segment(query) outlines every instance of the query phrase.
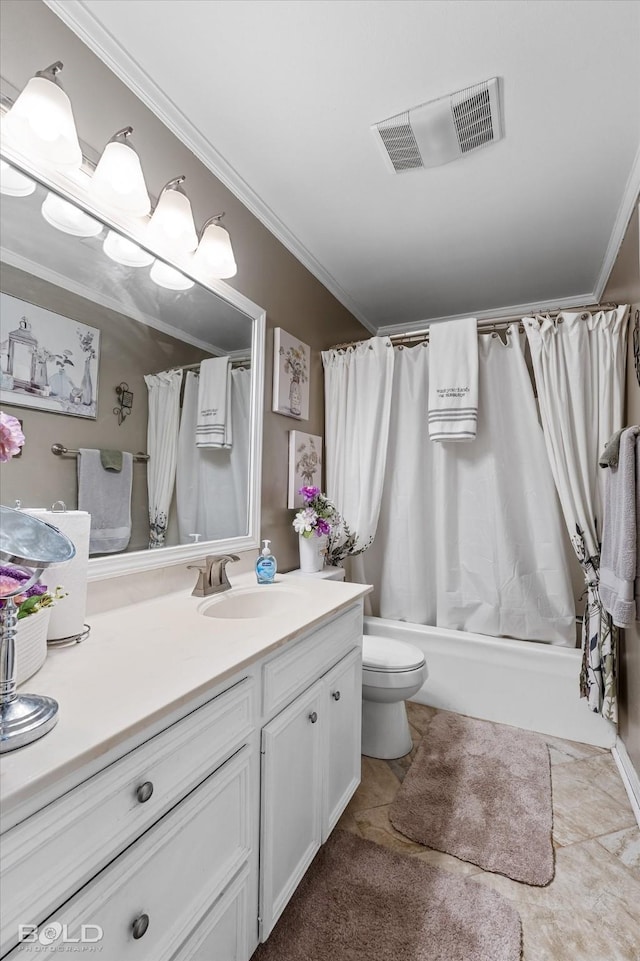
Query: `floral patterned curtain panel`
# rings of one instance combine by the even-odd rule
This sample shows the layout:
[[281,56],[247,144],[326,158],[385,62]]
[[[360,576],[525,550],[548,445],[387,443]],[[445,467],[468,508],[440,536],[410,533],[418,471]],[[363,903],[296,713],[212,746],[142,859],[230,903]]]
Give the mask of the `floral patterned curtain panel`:
[[149,457],[147,477],[150,527],[149,548],[164,547],[167,529],[170,504],[173,494],[176,472],[180,408],[179,404],[183,370],[170,370],[156,374],[146,375],[144,379],[148,390],[148,418],[147,441]]
[[582,642],[583,657],[580,684],[581,695],[587,698],[590,709],[615,723],[617,719],[616,688],[617,629],[601,604],[599,592],[599,571],[604,473],[598,466],[599,457],[612,434],[623,426],[623,412],[628,306],[624,305],[612,310],[580,313],[562,312],[553,319],[547,316],[528,317],[523,320],[531,352],[546,446],[566,525],[585,576],[587,595]]

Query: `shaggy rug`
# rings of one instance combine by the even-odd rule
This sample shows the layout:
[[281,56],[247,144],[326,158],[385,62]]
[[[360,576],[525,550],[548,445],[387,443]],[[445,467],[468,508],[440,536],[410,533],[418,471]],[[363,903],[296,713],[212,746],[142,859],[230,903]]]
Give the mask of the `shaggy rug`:
[[252,961],[519,961],[521,954],[521,925],[519,915],[506,898],[489,889],[341,830],[336,830],[317,856],[269,938],[252,957]]
[[537,735],[511,727],[443,712],[433,718],[390,810],[390,820],[396,829],[413,840],[517,881],[539,886],[547,885],[554,877],[554,855],[552,843],[552,803],[549,753],[544,740]]

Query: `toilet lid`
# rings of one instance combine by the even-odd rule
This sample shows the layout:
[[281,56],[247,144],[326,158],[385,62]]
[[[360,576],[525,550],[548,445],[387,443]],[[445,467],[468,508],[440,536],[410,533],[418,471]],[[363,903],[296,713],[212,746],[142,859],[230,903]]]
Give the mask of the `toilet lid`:
[[383,637],[367,635],[363,637],[363,668],[372,670],[385,671],[405,671],[419,668],[425,663],[425,657],[421,650],[414,646],[403,642]]

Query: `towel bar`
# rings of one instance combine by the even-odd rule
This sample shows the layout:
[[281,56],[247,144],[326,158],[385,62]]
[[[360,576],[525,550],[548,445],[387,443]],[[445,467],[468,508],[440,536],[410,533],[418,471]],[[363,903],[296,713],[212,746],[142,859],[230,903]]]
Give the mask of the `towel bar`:
[[[69,455],[70,456],[78,456],[80,452],[77,450],[69,449],[58,443],[54,443],[51,448],[52,454],[59,456]],[[148,462],[151,456],[142,452],[138,452],[132,455],[134,461],[143,462]]]

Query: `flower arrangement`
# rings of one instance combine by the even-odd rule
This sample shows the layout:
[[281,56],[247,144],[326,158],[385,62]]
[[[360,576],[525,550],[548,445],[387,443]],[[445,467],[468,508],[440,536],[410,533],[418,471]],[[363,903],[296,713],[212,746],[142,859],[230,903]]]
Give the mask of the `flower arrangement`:
[[[61,587],[57,586],[53,592],[49,592],[47,586],[37,582],[25,592],[14,595],[14,601],[17,607],[17,616],[19,620],[36,613],[43,608],[52,606],[55,602],[64,598],[68,595]],[[0,568],[0,597],[5,596],[30,580],[31,575],[24,571],[11,567],[5,566]],[[4,607],[5,601],[0,599],[0,608]]]
[[284,357],[284,369],[294,383],[306,383],[307,378],[306,358],[304,348],[292,346],[285,351],[284,347],[280,347],[280,355]]
[[333,566],[342,566],[346,558],[360,555],[370,547],[373,542],[372,536],[365,544],[358,546],[359,537],[349,526],[341,515],[337,514],[337,522],[333,527],[329,535],[326,556],[326,564]]
[[293,527],[302,537],[309,538],[316,536],[329,535],[338,516],[335,506],[317,487],[310,487],[304,486],[298,492],[304,500],[304,506],[298,510],[293,521]]
[[18,419],[1,411],[0,412],[0,462],[7,462],[19,453],[25,442],[25,437],[23,433]]

